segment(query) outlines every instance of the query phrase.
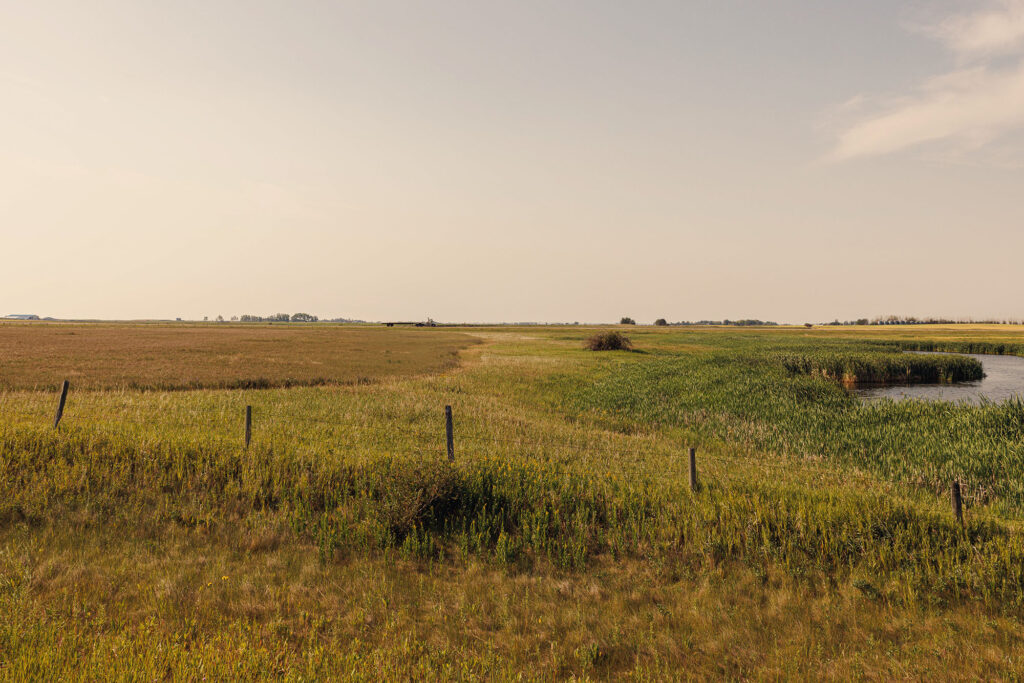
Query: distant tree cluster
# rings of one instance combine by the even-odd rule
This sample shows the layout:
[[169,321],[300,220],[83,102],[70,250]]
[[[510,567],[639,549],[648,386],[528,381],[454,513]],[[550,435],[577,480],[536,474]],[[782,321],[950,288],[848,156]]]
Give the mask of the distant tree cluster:
[[822,323],[823,325],[834,326],[857,325],[866,325],[871,324],[867,318],[861,318],[856,320],[840,321],[837,319],[831,322],[827,323]]
[[306,313],[295,313],[290,315],[286,313],[278,313],[268,316],[261,316],[245,314],[240,317],[240,322],[316,322],[319,320],[317,316]]
[[754,319],[747,319],[735,320],[726,319],[722,320],[681,321],[670,325],[686,326],[705,326],[709,325],[720,326],[777,326],[777,322]]
[[[743,319],[743,321],[730,321],[729,317],[721,321],[681,321],[678,323],[669,323],[664,317],[660,317],[654,321],[654,325],[658,327],[696,325],[726,325],[738,327],[747,327],[771,325],[779,325],[770,321],[756,321],[756,319]],[[631,317],[624,317],[617,323],[621,325],[635,325],[638,323]]]
[[879,316],[872,319],[862,318],[855,320],[840,321],[837,319],[829,323],[823,323],[831,326],[850,325],[927,325],[941,324],[945,325],[968,324],[1006,324],[1021,325],[1023,321],[1004,319],[985,319],[981,320],[967,319],[957,319],[930,317],[919,318],[914,316],[903,316],[889,315],[887,316]]

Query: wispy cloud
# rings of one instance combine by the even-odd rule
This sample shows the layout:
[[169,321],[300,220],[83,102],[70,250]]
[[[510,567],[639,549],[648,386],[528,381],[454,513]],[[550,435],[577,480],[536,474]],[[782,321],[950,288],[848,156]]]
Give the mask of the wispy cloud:
[[861,96],[855,98],[861,113],[839,133],[831,158],[838,161],[887,154],[929,143],[943,143],[958,149],[975,149],[1024,126],[1024,0],[1004,0],[976,13],[948,17],[927,28],[926,32],[942,41],[962,62],[962,68],[928,79],[909,95],[884,99]]
[[1019,51],[1024,45],[1024,3],[1020,0],[1003,0],[988,8],[972,14],[951,16],[926,29],[927,32],[944,42],[952,49],[963,56],[982,56]]

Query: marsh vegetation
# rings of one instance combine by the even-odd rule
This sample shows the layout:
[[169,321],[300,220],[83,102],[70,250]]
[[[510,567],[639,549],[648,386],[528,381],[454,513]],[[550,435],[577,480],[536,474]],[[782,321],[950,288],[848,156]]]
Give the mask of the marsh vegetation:
[[[1024,651],[1024,538],[1017,529],[1024,507],[1024,404],[863,401],[834,379],[834,359],[860,359],[874,373],[909,342],[900,336],[795,330],[638,329],[630,335],[644,354],[586,352],[587,329],[472,329],[459,332],[483,343],[464,346],[461,366],[424,364],[419,375],[384,375],[376,383],[245,390],[158,391],[102,390],[72,393],[61,429],[49,429],[55,394],[20,388],[0,393],[0,540],[0,607],[9,617],[0,631],[5,673],[53,677],[83,665],[98,675],[132,669],[143,677],[190,676],[511,677],[524,670],[537,677],[672,677],[685,660],[696,674],[737,677],[941,675],[944,669],[919,646],[939,647],[969,675],[1005,675]],[[968,507],[963,528],[948,513],[948,487],[953,478],[962,481]],[[457,455],[453,466],[445,461],[442,407],[455,407]],[[698,446],[702,490],[688,491],[685,445]],[[253,445],[240,443],[243,406],[254,406]],[[972,369],[935,360],[940,375]],[[440,331],[408,331],[430,346]],[[342,347],[352,329],[328,328]],[[956,637],[936,624],[956,624]]]
[[782,363],[788,372],[794,374],[815,375],[838,381],[846,386],[873,384],[949,383],[981,380],[984,375],[982,363],[976,359],[960,355],[915,355],[876,351],[870,352],[828,351],[796,353],[783,356]]

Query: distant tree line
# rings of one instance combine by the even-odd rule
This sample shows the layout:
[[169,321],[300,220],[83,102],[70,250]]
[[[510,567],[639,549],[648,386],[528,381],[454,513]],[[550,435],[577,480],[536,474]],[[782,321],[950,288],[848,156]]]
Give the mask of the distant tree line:
[[888,316],[879,316],[872,319],[862,318],[855,320],[840,321],[837,319],[824,325],[838,326],[843,325],[930,325],[941,324],[945,325],[968,324],[1011,324],[1018,325],[1023,324],[1021,320],[998,319],[984,319],[980,320],[970,319],[956,319],[932,317],[919,318],[914,316],[902,316],[890,315]]
[[[681,321],[678,323],[670,323],[663,317],[659,317],[653,323],[658,327],[698,325],[727,325],[741,328],[746,327],[779,325],[770,321],[757,321],[757,319],[742,319],[742,321],[730,321],[729,317],[721,321]],[[621,325],[636,325],[637,323],[632,317],[624,316],[617,323]],[[573,325],[579,325],[579,323],[573,323]]]
[[[710,320],[669,322],[664,318],[659,318],[654,321],[654,326],[704,326],[708,325],[729,326],[775,326],[779,324],[775,322],[752,319],[732,320],[728,319],[716,321]],[[635,325],[636,323],[634,319],[630,317],[622,317],[619,324],[626,325]]]
[[823,325],[833,326],[854,325],[859,325],[878,324],[876,323],[870,323],[867,318],[861,318],[854,321],[853,320],[843,321],[842,322],[837,319],[831,322],[827,323],[823,323]]
[[316,322],[320,319],[317,316],[306,313],[296,313],[292,314],[282,313],[277,313],[269,316],[260,316],[249,314],[245,314],[240,317],[240,322]]
[[735,320],[725,319],[723,320],[718,320],[682,321],[670,324],[672,325],[687,326],[707,325],[728,326],[777,326],[779,323],[772,321],[765,321],[757,319],[747,319]]

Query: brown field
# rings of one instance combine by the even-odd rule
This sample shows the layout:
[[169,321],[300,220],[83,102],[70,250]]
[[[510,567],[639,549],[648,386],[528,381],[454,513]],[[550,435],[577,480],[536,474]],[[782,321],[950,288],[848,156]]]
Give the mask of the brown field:
[[210,388],[259,388],[366,383],[387,376],[440,372],[456,365],[458,351],[479,341],[468,335],[447,330],[269,324],[239,325],[82,324],[0,323],[0,390],[55,389],[66,378],[78,389],[144,389],[167,390]]

